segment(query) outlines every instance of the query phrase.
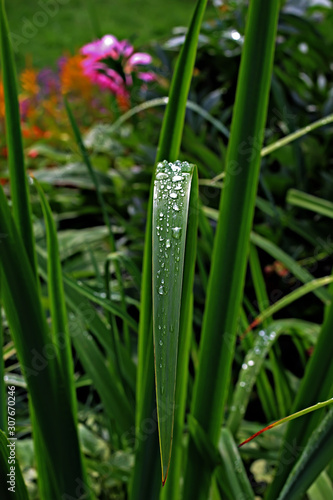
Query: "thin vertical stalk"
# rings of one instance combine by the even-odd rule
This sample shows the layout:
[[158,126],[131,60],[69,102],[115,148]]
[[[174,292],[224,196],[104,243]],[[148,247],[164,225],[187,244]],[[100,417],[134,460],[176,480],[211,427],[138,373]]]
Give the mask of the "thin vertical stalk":
[[[214,445],[218,442],[223,415],[229,387],[231,367],[233,358],[237,324],[244,283],[249,244],[250,231],[253,217],[260,164],[260,154],[266,117],[272,69],[279,5],[279,0],[252,0],[250,4],[245,35],[245,40],[238,80],[234,112],[226,160],[224,188],[222,193],[219,218],[213,253],[202,331],[199,359],[199,367],[195,381],[191,412],[193,416],[200,424]],[[211,471],[197,449],[194,440],[190,437],[184,484],[184,499],[207,499],[211,476]]]
[[[75,138],[83,160],[86,165],[96,190],[97,199],[101,208],[105,226],[108,228],[111,253],[116,251],[116,245],[106,205],[99,185],[98,179],[94,170],[87,150],[82,139],[80,130],[76,122],[70,106],[66,97],[64,100],[67,113]],[[120,267],[118,262],[116,261],[114,265],[115,267],[115,272],[119,287],[122,307],[126,311],[125,295]],[[123,325],[125,345],[130,353],[131,349],[130,342],[130,335],[128,326],[124,321]]]

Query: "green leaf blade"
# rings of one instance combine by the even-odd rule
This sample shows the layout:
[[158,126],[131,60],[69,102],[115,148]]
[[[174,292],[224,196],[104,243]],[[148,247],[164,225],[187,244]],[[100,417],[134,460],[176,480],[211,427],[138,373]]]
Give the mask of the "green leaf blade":
[[[249,8],[244,45],[239,74],[234,111],[226,160],[224,186],[220,206],[219,219],[216,234],[203,323],[199,357],[199,367],[195,381],[191,409],[192,414],[203,428],[214,445],[217,444],[230,382],[230,372],[233,358],[237,323],[245,276],[250,234],[260,167],[260,152],[266,118],[273,60],[279,7],[279,1],[251,0]],[[202,499],[207,498],[211,477],[211,473],[190,437],[184,484],[184,499]],[[243,144],[252,145],[244,154]]]
[[153,327],[155,362],[156,392],[161,457],[162,465],[162,482],[165,483],[170,463],[173,432],[176,380],[179,330],[186,235],[193,166],[185,162],[169,163],[165,161],[157,165],[154,184],[152,245],[153,251]]
[[[200,28],[207,3],[207,0],[198,0],[196,6],[188,33],[173,75],[173,82],[170,89],[168,106],[163,121],[156,161],[162,161],[167,158],[177,160],[182,136],[187,98],[191,83]],[[139,333],[138,356],[136,421],[137,429],[141,425],[145,418],[150,418],[155,411],[154,384],[153,369],[154,365],[152,343],[152,211],[152,188],[147,213],[147,220],[142,278],[141,301]],[[133,500],[141,498],[157,498],[159,485],[151,480],[151,471],[156,469],[156,463],[158,455],[158,446],[156,435],[152,434],[146,443],[140,444],[137,452],[134,472],[131,484],[131,496]]]
[[4,89],[5,109],[6,135],[8,151],[11,191],[14,218],[24,243],[29,259],[35,270],[36,268],[36,258],[34,250],[34,239],[31,221],[31,204],[29,200],[28,183],[25,169],[23,145],[20,124],[20,118],[18,96],[14,60],[7,19],[5,11],[4,0],[0,1],[0,55],[2,70],[2,76]]

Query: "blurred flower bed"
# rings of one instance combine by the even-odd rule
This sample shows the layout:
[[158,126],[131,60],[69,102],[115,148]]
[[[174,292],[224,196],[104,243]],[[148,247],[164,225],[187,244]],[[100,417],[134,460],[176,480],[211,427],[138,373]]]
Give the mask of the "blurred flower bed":
[[[84,130],[97,121],[109,120],[127,110],[140,98],[149,83],[155,79],[154,73],[151,69],[152,56],[143,52],[135,52],[133,46],[125,40],[119,41],[113,35],[105,35],[104,37],[82,47],[79,52],[74,55],[64,55],[58,61],[56,70],[49,68],[35,69],[30,62],[19,76],[21,124],[25,145],[29,146],[35,142],[44,139],[53,145],[69,140],[69,125],[64,105],[64,95],[70,102],[80,127]],[[4,120],[5,107],[2,82],[0,80],[0,130],[4,132]],[[0,151],[2,158],[7,156],[4,133],[2,132],[0,142]],[[31,158],[38,154],[32,149],[28,153]]]

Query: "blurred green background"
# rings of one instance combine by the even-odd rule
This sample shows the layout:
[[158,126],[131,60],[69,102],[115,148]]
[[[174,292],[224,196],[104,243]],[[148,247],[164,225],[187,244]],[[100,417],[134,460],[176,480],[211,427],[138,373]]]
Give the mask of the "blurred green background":
[[[195,5],[195,0],[168,0],[167,4],[160,0],[11,0],[7,0],[6,5],[10,27],[16,55],[16,61],[19,69],[23,68],[27,62],[32,62],[35,67],[54,66],[58,58],[64,53],[73,52],[92,39],[98,34],[113,34],[121,39],[126,38],[131,40],[138,47],[142,47],[152,41],[170,36],[172,28],[176,26],[187,26]],[[207,10],[206,16],[210,17],[214,9],[211,5]]]

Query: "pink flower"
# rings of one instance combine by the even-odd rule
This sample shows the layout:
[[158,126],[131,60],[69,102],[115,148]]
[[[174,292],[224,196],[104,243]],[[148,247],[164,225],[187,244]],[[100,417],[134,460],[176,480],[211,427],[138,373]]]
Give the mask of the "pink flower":
[[103,89],[108,89],[116,95],[123,96],[128,96],[128,87],[132,85],[133,81],[132,75],[134,74],[141,80],[146,82],[154,80],[154,74],[151,72],[141,72],[138,67],[150,65],[152,61],[151,55],[144,53],[134,53],[134,47],[125,40],[119,41],[112,35],[106,35],[101,39],[90,43],[81,48],[81,53],[86,56],[82,63],[84,74],[94,83]]

